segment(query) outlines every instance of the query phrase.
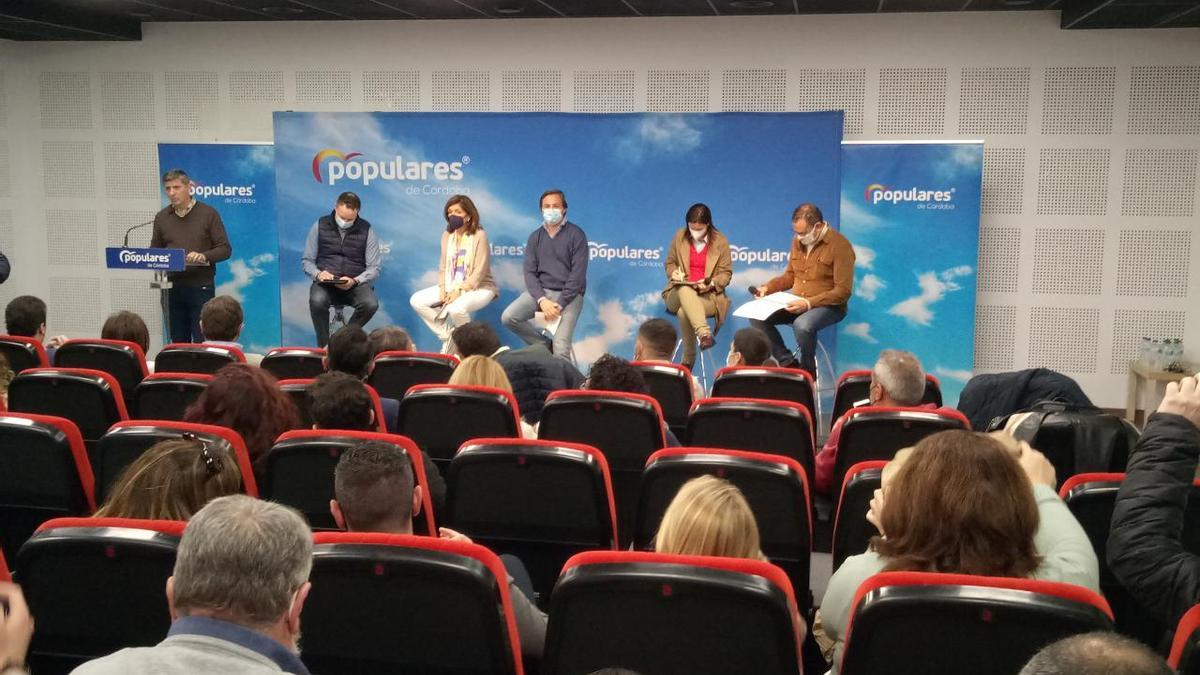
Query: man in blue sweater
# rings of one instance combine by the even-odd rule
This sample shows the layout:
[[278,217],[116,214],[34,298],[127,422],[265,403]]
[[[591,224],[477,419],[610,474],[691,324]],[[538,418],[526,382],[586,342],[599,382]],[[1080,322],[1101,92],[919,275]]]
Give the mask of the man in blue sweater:
[[543,193],[540,200],[543,225],[530,235],[525,249],[524,264],[525,291],[503,311],[502,322],[528,345],[548,342],[530,322],[536,311],[542,311],[553,335],[552,350],[554,355],[570,359],[573,333],[583,307],[589,251],[587,236],[581,228],[565,219],[567,204],[562,190],[552,189]]

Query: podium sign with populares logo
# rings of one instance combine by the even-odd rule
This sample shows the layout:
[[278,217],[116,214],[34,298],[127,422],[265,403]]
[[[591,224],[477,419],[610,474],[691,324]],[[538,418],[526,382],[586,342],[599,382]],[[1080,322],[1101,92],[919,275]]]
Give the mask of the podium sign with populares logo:
[[108,247],[106,251],[106,264],[109,269],[119,269],[150,270],[164,272],[175,272],[182,271],[186,268],[185,253],[184,249],[172,248]]

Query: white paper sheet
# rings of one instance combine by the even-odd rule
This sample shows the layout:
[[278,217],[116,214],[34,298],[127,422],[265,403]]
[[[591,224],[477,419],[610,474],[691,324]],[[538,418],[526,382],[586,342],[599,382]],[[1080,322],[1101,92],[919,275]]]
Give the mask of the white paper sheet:
[[780,291],[764,297],[755,299],[740,306],[733,313],[735,317],[751,319],[764,320],[789,304],[802,298],[787,291]]

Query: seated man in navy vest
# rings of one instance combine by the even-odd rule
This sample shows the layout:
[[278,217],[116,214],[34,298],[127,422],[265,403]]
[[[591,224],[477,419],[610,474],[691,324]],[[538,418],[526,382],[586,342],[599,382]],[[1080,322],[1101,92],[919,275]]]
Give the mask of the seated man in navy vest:
[[348,323],[362,328],[378,310],[378,303],[371,285],[380,273],[380,250],[377,237],[369,222],[359,216],[361,202],[358,196],[350,191],[339,195],[333,212],[318,219],[310,230],[302,259],[303,270],[313,281],[310,291],[309,304],[318,346],[325,347],[329,339],[329,306],[352,306],[354,311]]

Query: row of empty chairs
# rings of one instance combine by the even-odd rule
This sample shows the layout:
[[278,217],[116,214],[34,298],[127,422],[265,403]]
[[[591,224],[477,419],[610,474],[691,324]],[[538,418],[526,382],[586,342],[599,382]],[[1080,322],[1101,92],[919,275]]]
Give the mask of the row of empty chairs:
[[[581,674],[616,665],[640,672],[737,673],[801,673],[796,602],[788,576],[776,566],[761,561],[598,550],[571,557],[558,575],[551,600],[542,672]],[[418,536],[346,533],[315,533],[312,587],[304,609],[304,660],[314,672],[434,672],[520,673],[537,667],[522,660],[504,569],[495,554],[482,546]],[[1079,587],[1045,581],[899,572],[875,575],[860,588],[849,627],[843,674],[953,672],[1010,675],[1045,644],[1074,633],[1111,629],[1111,613],[1102,597]],[[21,551],[16,573],[39,623],[29,658],[35,673],[61,673],[86,660],[124,647],[153,645],[163,638],[170,622],[164,591],[185,523],[82,518],[48,521]],[[1189,657],[1197,638],[1182,633],[1177,641],[1179,658]],[[79,607],[106,607],[106,621],[98,623]]]

